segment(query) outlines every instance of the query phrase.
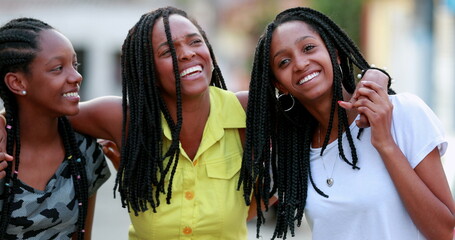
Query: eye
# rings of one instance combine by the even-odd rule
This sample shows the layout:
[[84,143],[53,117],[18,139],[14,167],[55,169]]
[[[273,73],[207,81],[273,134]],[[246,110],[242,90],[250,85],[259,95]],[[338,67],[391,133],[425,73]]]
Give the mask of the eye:
[[77,62],[74,62],[73,64],[73,68],[76,70],[78,70],[79,66],[81,66],[81,63]]
[[303,51],[304,52],[308,52],[314,48],[315,48],[315,45],[311,44],[308,44],[304,46]]
[[195,45],[203,43],[204,42],[200,39],[195,39],[190,42],[191,45]]
[[55,72],[62,71],[63,67],[64,66],[60,65],[56,67],[52,69],[51,68],[51,72]]
[[278,62],[278,66],[279,68],[283,68],[287,66],[290,61],[290,59],[286,58],[287,59],[283,59]]
[[171,54],[171,52],[169,48],[168,49],[164,49],[160,52],[159,57],[163,57],[170,56]]

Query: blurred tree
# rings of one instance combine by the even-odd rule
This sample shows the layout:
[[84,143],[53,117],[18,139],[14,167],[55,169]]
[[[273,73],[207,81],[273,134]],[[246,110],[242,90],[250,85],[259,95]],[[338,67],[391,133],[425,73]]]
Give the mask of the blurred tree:
[[337,1],[329,0],[311,0],[311,7],[317,10],[322,12],[328,16],[343,29],[361,49],[360,41],[361,17],[364,0],[335,0]]

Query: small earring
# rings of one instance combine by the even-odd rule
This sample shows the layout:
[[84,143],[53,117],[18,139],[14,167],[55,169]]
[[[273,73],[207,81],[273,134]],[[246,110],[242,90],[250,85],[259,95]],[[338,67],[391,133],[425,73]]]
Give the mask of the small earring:
[[21,94],[25,96],[27,94],[26,90],[22,90],[21,93]]

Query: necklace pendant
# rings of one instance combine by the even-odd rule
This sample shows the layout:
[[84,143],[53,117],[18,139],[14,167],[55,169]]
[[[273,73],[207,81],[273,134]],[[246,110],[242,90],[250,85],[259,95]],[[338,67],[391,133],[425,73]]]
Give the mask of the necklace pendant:
[[330,187],[334,184],[334,179],[332,178],[328,178],[326,181],[326,182],[329,188]]

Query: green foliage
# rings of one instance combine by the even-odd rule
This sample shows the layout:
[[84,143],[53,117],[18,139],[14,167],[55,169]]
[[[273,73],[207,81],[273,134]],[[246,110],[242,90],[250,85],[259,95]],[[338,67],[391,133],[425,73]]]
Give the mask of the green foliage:
[[355,43],[360,47],[360,37],[361,21],[362,7],[365,0],[313,0],[311,3],[311,7],[327,15],[344,30]]

